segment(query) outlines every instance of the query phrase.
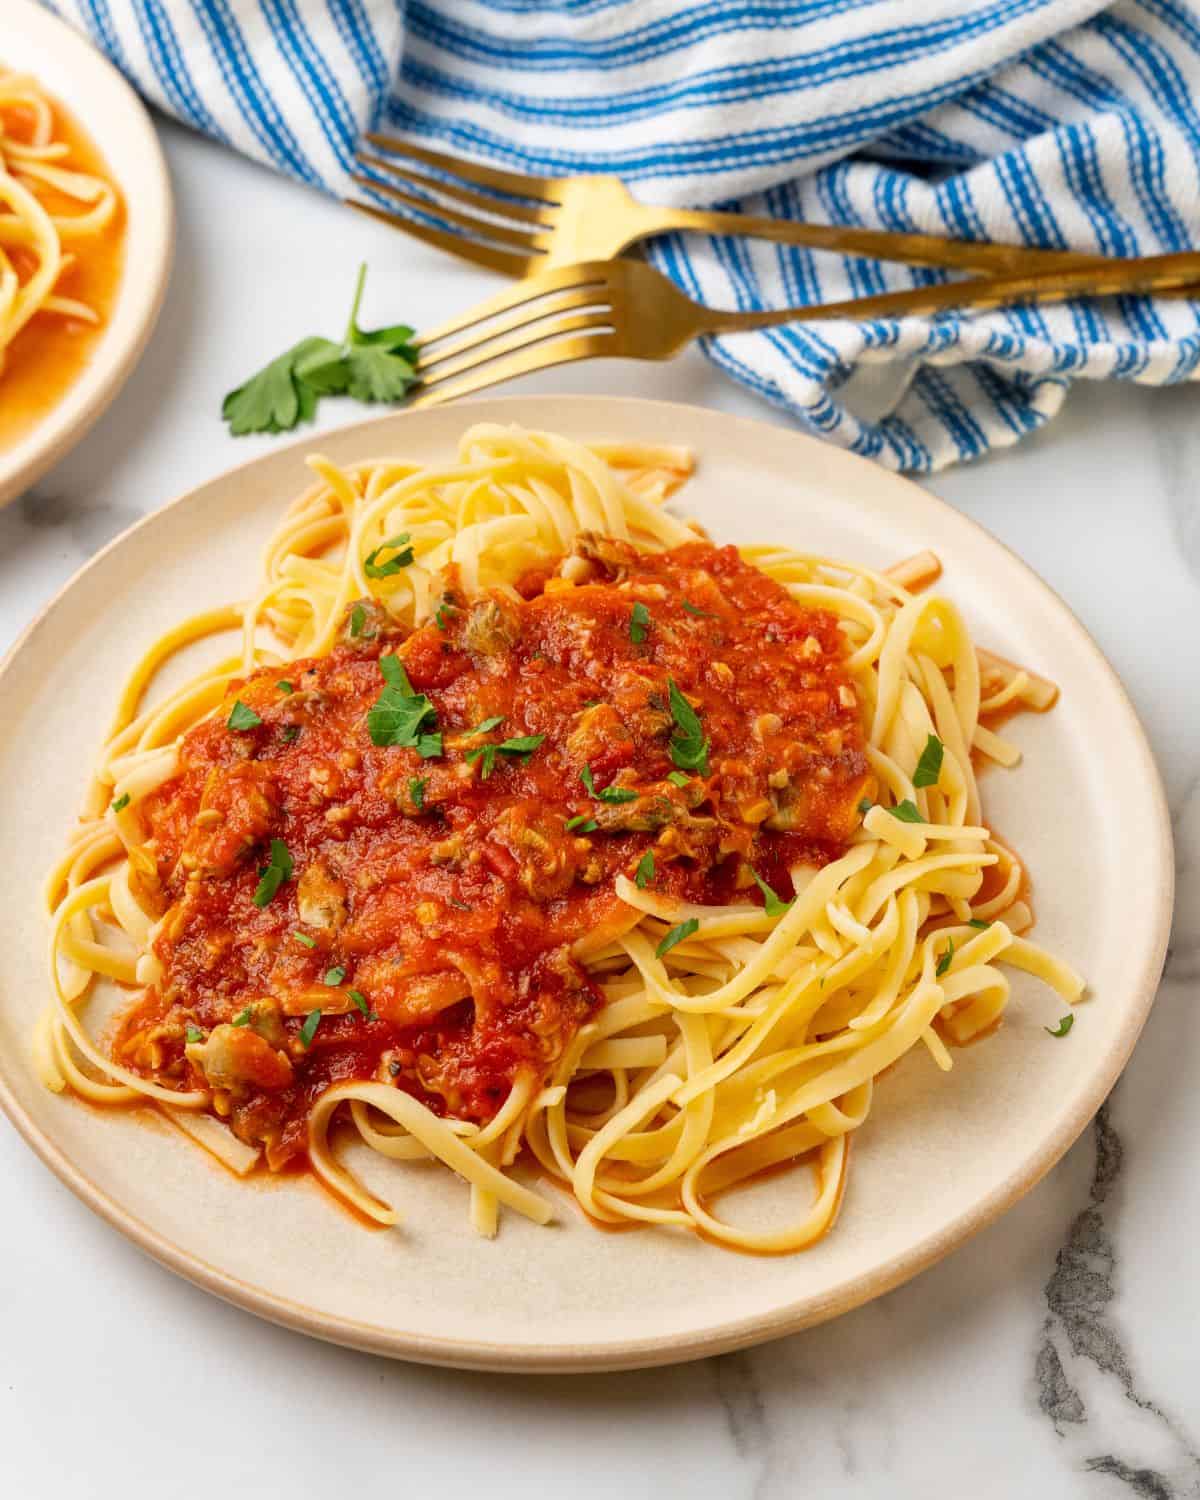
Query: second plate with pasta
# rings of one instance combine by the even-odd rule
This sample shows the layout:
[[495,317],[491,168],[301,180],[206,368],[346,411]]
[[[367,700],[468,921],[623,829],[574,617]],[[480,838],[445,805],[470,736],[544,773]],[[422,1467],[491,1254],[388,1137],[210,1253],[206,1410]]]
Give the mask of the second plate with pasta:
[[[1127,1056],[1153,995],[1170,906],[1170,844],[1155,769],[1120,685],[1066,609],[1002,547],[918,488],[798,435],[685,408],[604,399],[514,400],[390,418],[323,437],[306,479],[301,444],[235,471],[145,521],[85,569],[14,653],[4,687],[16,710],[0,744],[0,815],[48,878],[49,911],[0,889],[0,933],[20,979],[0,997],[0,1096],[29,1140],[78,1193],[165,1262],[233,1301],[321,1336],[404,1356],[482,1367],[605,1369],[714,1352],[799,1327],[865,1300],[926,1266],[1032,1186],[1083,1127]],[[79,798],[76,824],[49,816]],[[1102,815],[1120,787],[1122,824]]]

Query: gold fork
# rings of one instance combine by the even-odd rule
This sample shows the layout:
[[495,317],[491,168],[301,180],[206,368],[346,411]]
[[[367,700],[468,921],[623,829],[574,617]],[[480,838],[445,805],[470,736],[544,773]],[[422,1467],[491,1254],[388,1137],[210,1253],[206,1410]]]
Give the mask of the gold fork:
[[840,317],[893,318],[955,308],[985,309],[1031,301],[1060,301],[1073,296],[1172,291],[1200,283],[1200,252],[1186,252],[1150,258],[1102,261],[1101,265],[1034,275],[1008,275],[881,294],[837,303],[752,311],[722,311],[694,303],[667,278],[642,261],[619,259],[562,267],[522,281],[416,339],[418,355],[415,407],[439,404],[528,373],[602,356],[658,360],[669,358],[698,336],[751,330]]
[[386,157],[360,150],[356,157],[371,173],[354,173],[354,181],[438,223],[419,222],[358,200],[348,200],[351,206],[436,247],[493,270],[519,277],[565,265],[611,259],[636,242],[674,230],[740,235],[912,264],[995,274],[1071,269],[1106,264],[1106,257],[988,243],[974,243],[921,234],[806,223],[734,213],[654,207],[635,200],[618,177],[605,175],[540,178],[467,161],[383,135],[369,133],[365,139],[387,153]]

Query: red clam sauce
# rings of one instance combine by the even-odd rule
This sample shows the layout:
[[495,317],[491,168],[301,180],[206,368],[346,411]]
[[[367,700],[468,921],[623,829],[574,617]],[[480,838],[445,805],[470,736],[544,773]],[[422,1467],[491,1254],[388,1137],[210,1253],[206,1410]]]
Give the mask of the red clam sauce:
[[614,894],[620,873],[658,894],[707,903],[762,899],[752,871],[787,900],[792,865],[836,858],[859,824],[858,801],[871,790],[861,718],[836,617],[800,607],[782,586],[726,548],[697,543],[655,555],[602,539],[583,538],[565,577],[543,573],[523,579],[517,592],[469,600],[448,586],[433,622],[406,633],[369,600],[349,609],[341,641],[329,656],[261,670],[231,687],[223,709],[184,736],[178,773],[142,805],[157,866],[138,892],[164,916],[154,946],[162,976],[124,1017],[115,1045],[120,1061],[169,1085],[212,1088],[215,1109],[275,1167],[304,1154],[309,1107],[333,1081],[390,1081],[441,1113],[484,1122],[524,1072],[543,1079],[602,998],[579,961],[625,931],[638,916]]

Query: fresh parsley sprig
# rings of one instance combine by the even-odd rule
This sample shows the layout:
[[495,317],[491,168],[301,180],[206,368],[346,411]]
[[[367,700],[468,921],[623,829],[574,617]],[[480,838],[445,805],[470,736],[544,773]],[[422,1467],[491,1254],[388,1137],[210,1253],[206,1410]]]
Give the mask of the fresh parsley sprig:
[[692,706],[677,686],[674,679],[670,677],[668,684],[670,706],[676,729],[669,746],[671,757],[675,765],[683,769],[705,775],[709,773],[708,759],[709,739],[704,735],[700,720]]
[[390,654],[379,657],[379,666],[386,685],[367,715],[368,732],[375,746],[401,746],[415,748],[422,758],[434,758],[442,754],[442,736],[436,727],[436,710],[425,694],[415,694],[400,658]]
[[401,401],[414,381],[417,356],[411,326],[396,325],[365,331],[357,322],[366,276],[366,264],[360,265],[351,312],[341,343],[317,336],[302,339],[225,396],[221,409],[232,435],[289,431],[300,422],[312,420],[321,395],[344,395],[365,403]]

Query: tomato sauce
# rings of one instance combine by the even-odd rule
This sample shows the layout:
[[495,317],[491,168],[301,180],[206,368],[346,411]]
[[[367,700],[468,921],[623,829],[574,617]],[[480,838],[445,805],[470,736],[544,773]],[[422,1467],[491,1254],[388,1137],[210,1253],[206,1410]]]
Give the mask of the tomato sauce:
[[[858,801],[872,791],[858,701],[844,665],[845,641],[835,616],[797,606],[783,587],[727,549],[699,543],[652,555],[603,539],[585,539],[563,576],[531,575],[511,594],[466,600],[450,579],[434,622],[405,634],[370,600],[349,609],[341,642],[329,656],[259,671],[231,689],[223,709],[184,737],[178,774],[144,804],[158,870],[141,891],[164,915],[155,945],[163,976],[126,1016],[115,1045],[124,1062],[182,1086],[206,1085],[240,1137],[264,1145],[274,1167],[303,1152],[310,1105],[333,1082],[352,1078],[391,1082],[443,1113],[480,1121],[491,1118],[523,1071],[543,1079],[602,998],[580,962],[630,926],[636,915],[614,894],[615,877],[641,872],[648,891],[708,903],[761,899],[751,870],[787,900],[792,865],[836,858],[859,824]],[[380,711],[396,704],[395,661],[404,666],[404,689],[426,700],[408,743],[375,743],[395,727]]]

